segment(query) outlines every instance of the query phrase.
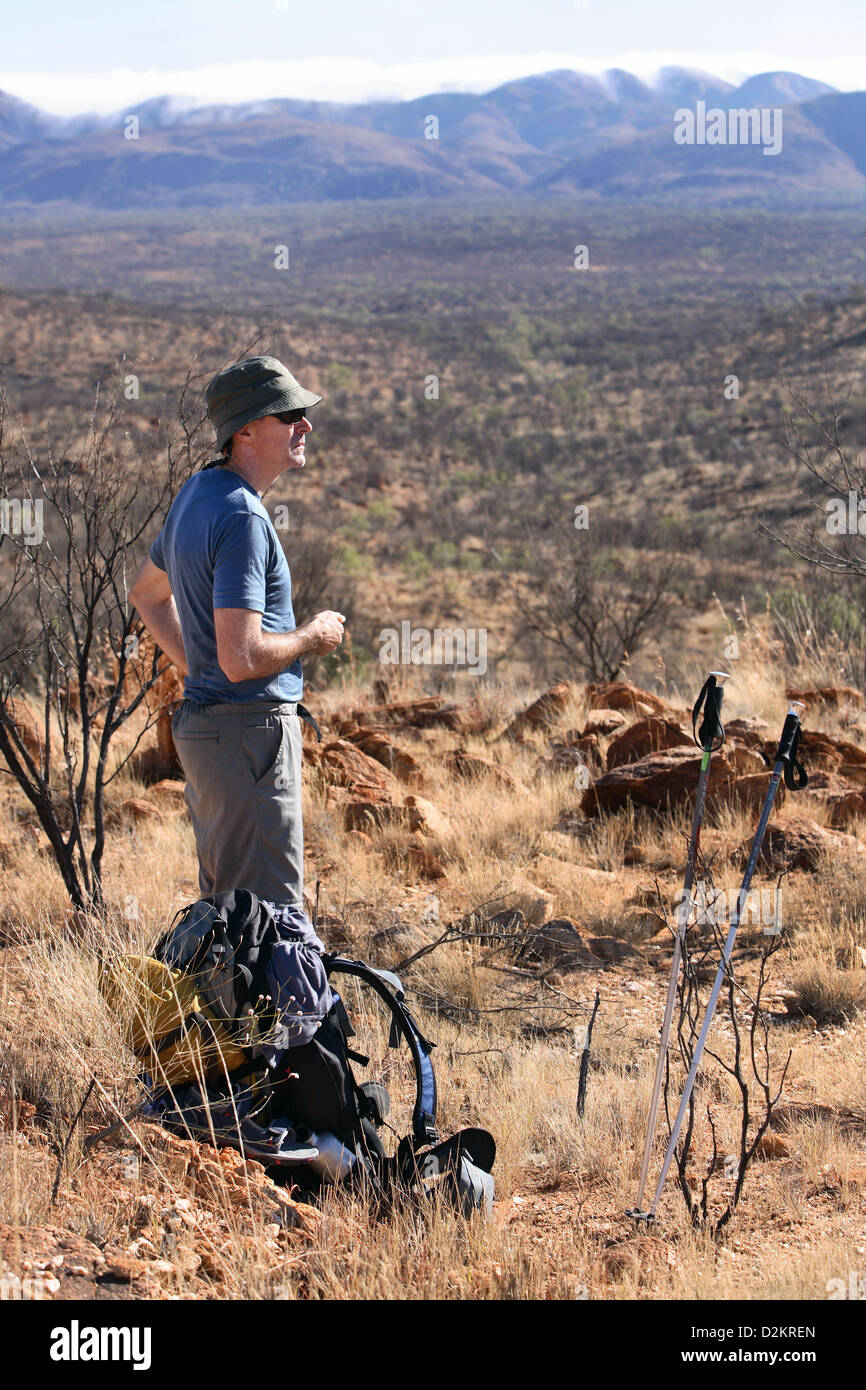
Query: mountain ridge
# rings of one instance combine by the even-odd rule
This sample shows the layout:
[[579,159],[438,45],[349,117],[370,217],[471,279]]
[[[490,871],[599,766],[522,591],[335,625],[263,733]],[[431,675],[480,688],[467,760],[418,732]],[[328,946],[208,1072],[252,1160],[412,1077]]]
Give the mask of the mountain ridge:
[[[844,93],[793,72],[756,73],[736,87],[697,70],[667,66],[652,85],[623,70],[613,69],[597,77],[567,69],[518,78],[481,94],[439,93],[403,101],[359,103],[312,102],[280,97],[251,102],[196,105],[174,95],[151,98],[132,111],[107,116],[54,117],[0,92],[0,189],[6,204],[21,205],[68,201],[99,208],[176,205],[185,199],[208,207],[233,202],[256,204],[287,198],[310,200],[385,199],[407,196],[451,197],[477,192],[574,193],[602,196],[770,197],[808,191],[866,193],[866,93]],[[699,103],[723,109],[779,108],[787,137],[777,158],[766,159],[755,146],[683,147],[673,141],[674,114]]]

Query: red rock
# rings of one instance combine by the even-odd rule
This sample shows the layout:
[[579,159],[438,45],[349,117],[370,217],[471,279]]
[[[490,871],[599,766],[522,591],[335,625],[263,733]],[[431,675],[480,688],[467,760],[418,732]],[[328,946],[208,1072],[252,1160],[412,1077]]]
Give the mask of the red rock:
[[823,803],[832,795],[846,793],[852,790],[852,786],[844,775],[840,772],[818,769],[810,770],[808,786],[799,795],[804,799],[814,796],[818,802]]
[[648,906],[636,906],[629,911],[627,919],[631,935],[642,942],[657,939],[666,943],[672,939],[670,930],[664,917],[659,912]]
[[325,781],[331,785],[344,787],[356,794],[366,792],[376,793],[376,799],[383,801],[392,801],[393,778],[385,771],[380,763],[346,740],[337,738],[320,745],[313,745],[307,750],[306,761],[320,769]]
[[[182,773],[182,768],[173,739],[171,723],[171,715],[178,701],[183,700],[184,680],[179,671],[172,663],[168,664],[157,679],[149,696],[150,706],[158,711],[157,726],[157,743],[160,762],[166,773],[177,772]],[[162,657],[163,663],[167,659]]]
[[[103,1254],[93,1242],[59,1226],[10,1225],[0,1221],[0,1247],[3,1253],[4,1266],[3,1277],[7,1284],[4,1296],[9,1301],[22,1296],[26,1298],[47,1294],[58,1301],[96,1298],[100,1296],[100,1282],[105,1274],[106,1266]],[[55,1286],[59,1278],[60,1288]]]
[[859,767],[866,767],[866,750],[858,745],[845,740],[833,739],[833,743],[842,755],[843,766],[848,765]]
[[588,714],[584,725],[583,736],[594,734],[600,736],[607,736],[622,728],[626,721],[626,717],[620,710],[601,708],[592,711]]
[[148,797],[154,800],[160,808],[170,811],[186,811],[185,783],[181,781],[172,779],[163,779],[148,787]]
[[790,1142],[780,1135],[768,1132],[762,1136],[755,1151],[761,1158],[770,1159],[787,1157],[791,1154]]
[[[844,763],[854,767],[866,767],[866,750],[845,740],[840,740],[815,730],[803,730],[800,748],[800,757],[808,771],[816,770],[839,771]],[[766,741],[762,749],[768,761],[772,764],[777,746],[777,741]]]
[[106,1273],[111,1277],[123,1281],[132,1281],[140,1275],[147,1273],[149,1267],[147,1262],[130,1255],[122,1251],[107,1251],[105,1253],[105,1265]]
[[430,880],[438,880],[446,877],[446,869],[442,861],[426,849],[416,845],[410,844],[407,848],[407,860],[409,864],[422,878]]
[[837,707],[848,704],[863,708],[865,702],[862,691],[849,686],[841,685],[796,690],[792,689],[786,689],[786,699],[793,701],[800,701],[808,705],[821,704],[832,707]]
[[450,701],[445,696],[435,696],[420,700],[408,702],[395,702],[351,711],[351,718],[360,725],[381,724],[416,728],[443,727],[466,733],[483,731],[487,722],[477,702],[473,700],[460,704]]
[[[540,927],[554,918],[554,896],[519,872],[514,872],[498,894],[486,902],[480,914],[487,921],[503,913],[520,916],[532,927]],[[476,911],[475,920],[480,915]]]
[[452,776],[466,780],[488,778],[508,790],[514,791],[518,790],[518,782],[511,772],[491,759],[479,755],[471,754],[462,749],[456,749],[446,755],[445,766]]
[[827,798],[827,803],[830,813],[830,825],[835,828],[844,828],[858,818],[866,817],[866,790],[851,790],[843,793],[830,794]]
[[555,918],[530,933],[522,944],[516,959],[522,962],[537,961],[563,970],[578,969],[601,969],[602,962],[591,950],[579,928],[567,918]]
[[377,789],[364,785],[359,785],[351,790],[346,787],[335,785],[327,785],[325,793],[325,804],[330,808],[343,808],[352,803],[371,805],[381,804],[386,805],[391,805],[390,799],[384,799]]
[[[581,808],[587,816],[618,811],[630,801],[657,809],[693,801],[700,771],[701,755],[699,749],[683,747],[653,754],[638,761],[615,768],[598,778],[582,797]],[[712,760],[707,791],[709,803],[730,792],[736,777],[731,763],[722,749]]]
[[598,710],[602,709],[625,710],[643,715],[653,714],[662,715],[670,711],[672,707],[660,698],[628,682],[605,682],[587,684],[586,693],[590,709]]
[[[772,774],[769,770],[737,778],[731,792],[731,800],[752,811],[760,809],[766,797]],[[782,807],[787,797],[787,788],[782,780],[776,791],[773,807]]]
[[129,798],[122,803],[122,810],[130,819],[141,822],[149,819],[163,822],[163,815],[159,808],[149,801],[143,798]]
[[763,756],[755,749],[733,741],[726,741],[725,747],[728,757],[738,774],[745,776],[757,774],[767,770],[767,763]]
[[165,710],[157,718],[157,744],[160,767],[167,771],[182,771],[182,767],[173,738],[171,719],[171,714]]
[[420,785],[425,782],[423,770],[413,755],[398,747],[381,731],[357,727],[348,740],[360,748],[363,753],[379,763],[404,783]]
[[610,770],[624,763],[636,761],[652,753],[683,746],[694,746],[691,734],[673,720],[654,716],[639,720],[612,738],[607,750],[606,767]]
[[554,730],[568,705],[573,693],[572,688],[569,683],[562,681],[551,687],[522,712],[515,716],[504,732],[503,736],[514,739],[521,739],[530,730]]
[[638,958],[640,954],[631,944],[614,936],[590,936],[586,942],[594,955],[605,964],[615,965]]
[[413,794],[406,797],[402,809],[406,813],[411,830],[435,836],[445,836],[450,830],[450,823],[447,816],[428,800],[420,796]]
[[577,737],[569,735],[564,742],[551,742],[551,757],[546,764],[551,771],[583,767],[600,770],[603,764],[598,736],[592,733]]
[[763,748],[767,735],[768,725],[766,721],[755,717],[746,719],[740,718],[724,721],[727,738],[747,747],[759,750]]
[[[847,850],[863,853],[863,846],[852,836],[829,832],[812,820],[805,817],[792,817],[769,822],[759,860],[759,866],[774,873],[799,869],[810,871],[817,869],[827,853],[834,854]],[[740,856],[744,859],[748,857],[751,847],[751,837],[740,846]]]
[[344,807],[344,825],[347,830],[361,830],[367,832],[371,829],[394,825],[410,825],[409,816],[405,808],[389,802],[370,802],[358,800],[349,800]]

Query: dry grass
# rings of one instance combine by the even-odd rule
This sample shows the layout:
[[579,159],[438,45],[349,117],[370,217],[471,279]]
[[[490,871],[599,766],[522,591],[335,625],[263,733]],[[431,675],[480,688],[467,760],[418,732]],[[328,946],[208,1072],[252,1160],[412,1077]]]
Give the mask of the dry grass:
[[[73,929],[51,861],[35,849],[22,800],[8,788],[4,920],[11,943],[3,953],[0,989],[4,1043],[0,1077],[6,1117],[0,1139],[0,1219],[17,1228],[58,1224],[106,1247],[126,1248],[143,1235],[170,1264],[153,1296],[253,1298],[823,1298],[828,1280],[862,1265],[863,1190],[851,1176],[866,1164],[866,1120],[861,1126],[866,1027],[858,1009],[866,972],[840,966],[836,954],[866,943],[866,871],[856,860],[786,881],[785,916],[791,947],[779,957],[779,983],[796,989],[821,1026],[799,1017],[770,1029],[774,1067],[794,1048],[784,1101],[796,1107],[784,1130],[788,1157],[758,1162],[722,1249],[689,1228],[682,1200],[670,1182],[655,1232],[638,1234],[623,1213],[634,1202],[669,955],[647,953],[624,905],[639,887],[645,896],[656,876],[669,902],[679,885],[688,815],[600,817],[572,836],[556,828],[576,800],[570,774],[545,771],[546,743],[540,736],[518,745],[471,737],[464,745],[507,766],[523,790],[511,796],[484,782],[451,782],[441,760],[455,738],[435,730],[406,742],[425,765],[429,798],[448,816],[448,827],[428,842],[447,867],[447,879],[424,884],[405,872],[397,831],[374,833],[372,851],[345,834],[314,778],[307,787],[308,879],[321,875],[325,926],[356,954],[386,965],[402,959],[481,903],[502,900],[538,913],[536,882],[553,898],[553,909],[598,936],[615,936],[639,948],[625,965],[599,972],[566,972],[547,982],[476,940],[442,945],[404,972],[408,995],[422,1027],[436,1038],[443,1132],[481,1123],[497,1137],[497,1204],[492,1222],[459,1220],[449,1208],[372,1210],[363,1196],[333,1189],[304,1233],[284,1231],[272,1221],[274,1197],[260,1198],[252,1166],[239,1183],[217,1166],[209,1190],[195,1185],[161,1131],[136,1120],[83,1161],[80,1139],[133,1105],[137,1065],[97,986],[95,957],[119,949],[146,949],[180,903],[194,898],[194,844],[184,815],[137,827],[118,819],[108,855],[108,921]],[[710,1153],[704,1106],[711,1105],[721,1144],[735,1148],[738,1112],[732,1084],[712,1063],[702,1074],[695,1152]],[[738,871],[723,850],[751,834],[751,818],[740,811],[714,814],[706,849],[718,851],[713,873],[721,886],[736,886]],[[575,1111],[582,1034],[596,986],[602,992],[584,1117]],[[99,1083],[82,1117],[53,1206],[56,1148],[94,1075]],[[486,698],[503,723],[528,697],[494,686]],[[743,930],[737,968],[748,985],[760,927]],[[173,1203],[189,1199],[197,1225],[171,1229]],[[321,702],[346,709],[363,701],[364,691],[343,689]],[[730,1048],[729,1031],[720,1017],[711,1035],[714,1049]],[[111,796],[147,794],[126,776]],[[778,713],[778,678],[763,691]],[[580,727],[580,704],[566,715],[566,727]],[[195,1259],[213,1245],[206,1268]]]
[[[803,908],[794,942],[788,983],[796,993],[796,1007],[821,1023],[844,1025],[853,1021],[866,1007],[866,955],[861,954],[866,946],[866,868],[855,857],[841,863],[828,855],[822,870],[813,878],[801,875],[800,895]],[[839,892],[844,881],[844,898]]]

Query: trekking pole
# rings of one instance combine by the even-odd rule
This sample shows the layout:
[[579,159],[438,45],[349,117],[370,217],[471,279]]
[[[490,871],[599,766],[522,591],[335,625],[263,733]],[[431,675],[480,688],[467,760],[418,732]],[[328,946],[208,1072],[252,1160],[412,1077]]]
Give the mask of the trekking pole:
[[600,993],[597,988],[595,995],[594,1004],[586,1031],[585,1042],[580,1061],[578,1089],[576,1105],[577,1115],[582,1118],[584,1114],[590,1055],[591,1040],[596,1016],[600,1002]]
[[648,1212],[635,1214],[648,1221],[654,1219],[661,1194],[679,1137],[699,1067],[725,974],[729,964],[738,927],[756,863],[761,849],[777,788],[784,771],[786,787],[793,790],[803,789],[808,781],[806,771],[797,759],[801,731],[798,712],[806,706],[796,700],[790,706],[783,728],[775,758],[774,767],[738,897],[737,903],[707,1006],[705,1015],[680,1104],[651,1206]]
[[[638,1217],[643,1215],[642,1205],[656,1129],[662,1082],[665,1068],[683,944],[692,905],[692,890],[696,874],[699,843],[706,798],[712,754],[723,746],[725,735],[721,714],[724,682],[729,678],[728,673],[711,671],[696,700],[692,713],[693,738],[703,751],[690,836],[681,898],[677,915],[677,924],[669,983],[660,1037],[660,1044],[650,1106],[637,1202],[626,1214]],[[703,706],[704,714],[699,734],[696,725]]]

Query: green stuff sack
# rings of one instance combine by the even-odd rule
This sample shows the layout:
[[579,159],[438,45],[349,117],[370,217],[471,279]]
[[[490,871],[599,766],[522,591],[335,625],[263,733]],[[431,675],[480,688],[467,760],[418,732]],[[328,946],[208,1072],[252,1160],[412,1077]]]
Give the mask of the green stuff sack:
[[151,1075],[155,1085],[174,1085],[203,1080],[224,1081],[226,1074],[249,1063],[250,1053],[239,1046],[205,1001],[191,976],[148,957],[120,955],[101,967],[99,984],[109,1006],[119,1017],[127,1019],[128,1041]]

